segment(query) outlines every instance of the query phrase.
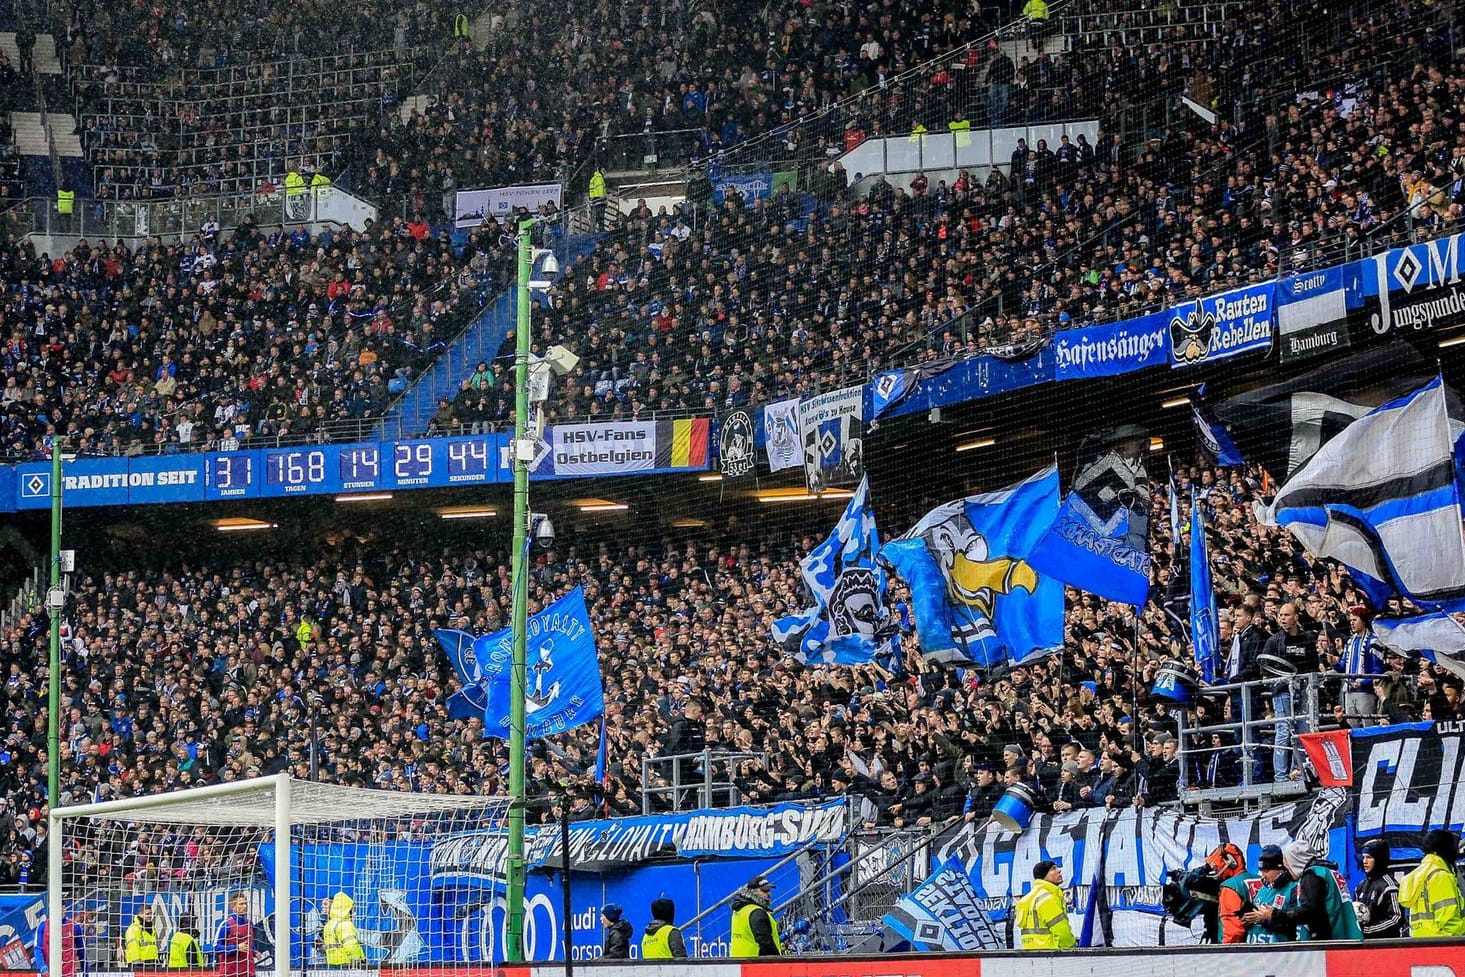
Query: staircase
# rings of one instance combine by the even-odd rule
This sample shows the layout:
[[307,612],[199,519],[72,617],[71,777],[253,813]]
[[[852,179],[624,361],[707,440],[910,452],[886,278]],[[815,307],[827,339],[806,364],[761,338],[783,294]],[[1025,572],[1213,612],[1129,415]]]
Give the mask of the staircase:
[[[38,35],[32,54],[36,72],[43,75],[62,75],[61,65],[57,55],[54,35],[47,33]],[[12,66],[19,66],[19,51],[14,30],[0,32],[0,53],[4,53],[9,59]]]
[[[430,369],[421,374],[389,409],[382,421],[378,436],[408,436],[424,433],[441,398],[455,398],[461,385],[472,373],[479,362],[492,361],[515,326],[517,314],[517,289],[510,287],[500,292],[444,354],[433,363]],[[589,235],[570,238],[565,254],[561,256],[561,267],[567,269],[594,249],[596,237]]]
[[[74,119],[70,114],[51,112],[44,122],[40,112],[11,112],[11,121],[16,145],[29,193],[48,198],[56,189],[50,156],[52,140],[60,160],[64,179],[80,197],[91,193],[91,173],[86,163]],[[47,121],[51,127],[48,138]]]

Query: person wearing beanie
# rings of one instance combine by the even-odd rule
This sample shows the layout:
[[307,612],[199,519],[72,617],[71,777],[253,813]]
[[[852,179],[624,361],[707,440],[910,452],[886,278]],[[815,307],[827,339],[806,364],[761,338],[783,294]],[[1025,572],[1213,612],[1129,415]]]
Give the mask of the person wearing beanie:
[[1032,888],[1015,905],[1015,923],[1023,950],[1060,950],[1074,948],[1077,943],[1070,926],[1066,899],[1062,889],[1063,875],[1058,865],[1050,860],[1043,860],[1034,865]]
[[1403,914],[1400,905],[1398,884],[1391,873],[1391,852],[1388,844],[1381,840],[1374,840],[1365,845],[1360,856],[1360,866],[1366,875],[1354,891],[1354,908],[1365,939],[1390,939],[1404,936]]
[[1292,841],[1281,847],[1282,875],[1293,880],[1293,887],[1280,904],[1264,902],[1259,898],[1257,907],[1242,918],[1249,924],[1284,933],[1291,931],[1295,939],[1302,941],[1362,940],[1362,933],[1351,902],[1345,898],[1346,884],[1336,872],[1333,864],[1315,856],[1304,842]]
[[624,919],[622,907],[613,903],[607,903],[602,907],[601,918],[604,933],[602,958],[607,959],[630,959],[630,940],[634,934],[632,925]]
[[1355,728],[1368,725],[1377,713],[1377,700],[1371,676],[1381,675],[1384,671],[1381,651],[1370,628],[1371,614],[1365,605],[1356,605],[1350,608],[1348,617],[1349,635],[1343,642],[1342,653],[1334,667],[1334,671],[1353,676],[1370,676],[1350,679],[1347,684],[1343,703],[1348,725]]
[[771,911],[772,883],[767,877],[760,875],[751,879],[734,897],[731,903],[732,914],[732,927],[729,956],[734,958],[782,955],[782,949],[777,922]]
[[1409,934],[1415,937],[1457,936],[1465,935],[1465,908],[1462,904],[1462,892],[1454,870],[1459,855],[1460,839],[1456,833],[1442,829],[1433,829],[1425,835],[1421,848],[1423,855],[1420,865],[1404,877],[1399,886],[1399,900],[1403,909],[1409,912]]
[[[1262,884],[1253,901],[1253,907],[1240,918],[1247,927],[1245,943],[1264,944],[1292,942],[1296,940],[1295,925],[1270,919],[1270,914],[1286,905],[1292,896],[1296,883],[1286,871],[1281,847],[1267,844],[1260,850],[1257,869]],[[1264,920],[1261,912],[1265,908],[1269,916]]]
[[652,919],[647,925],[641,941],[641,958],[646,959],[662,959],[685,958],[687,954],[683,935],[675,924],[675,906],[672,900],[663,896],[653,901],[650,906]]

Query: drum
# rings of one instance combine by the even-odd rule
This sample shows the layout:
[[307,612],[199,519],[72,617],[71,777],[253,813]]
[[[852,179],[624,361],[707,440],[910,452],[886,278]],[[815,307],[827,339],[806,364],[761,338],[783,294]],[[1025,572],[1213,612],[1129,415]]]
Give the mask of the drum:
[[1151,691],[1153,697],[1164,699],[1179,705],[1190,705],[1200,684],[1194,668],[1182,662],[1166,662],[1156,675]]
[[1036,799],[1031,789],[1023,784],[1014,784],[1009,786],[993,808],[992,820],[1005,830],[1021,833],[1029,826],[1034,813]]
[[1296,675],[1298,670],[1295,663],[1285,658],[1275,655],[1264,653],[1257,655],[1257,664],[1264,677],[1275,678],[1286,678]]

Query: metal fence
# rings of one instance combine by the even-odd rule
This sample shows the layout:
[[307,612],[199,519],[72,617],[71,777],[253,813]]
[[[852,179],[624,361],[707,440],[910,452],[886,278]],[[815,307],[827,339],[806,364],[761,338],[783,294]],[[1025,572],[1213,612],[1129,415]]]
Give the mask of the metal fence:
[[1206,686],[1202,695],[1224,699],[1229,704],[1217,721],[1187,725],[1184,712],[1177,709],[1180,801],[1187,803],[1243,803],[1265,798],[1278,799],[1302,795],[1309,789],[1302,771],[1302,755],[1297,735],[1342,721],[1358,725],[1375,725],[1384,719],[1375,709],[1363,710],[1364,699],[1349,699],[1349,686],[1367,680],[1377,681],[1381,677],[1330,672],[1270,677],[1257,680]]
[[642,799],[642,813],[651,814],[663,810],[655,801],[659,798],[669,799],[671,811],[738,806],[743,797],[735,783],[738,766],[744,762],[753,762],[766,767],[767,756],[765,752],[744,752],[707,749],[699,752],[676,754],[643,759],[641,767]]

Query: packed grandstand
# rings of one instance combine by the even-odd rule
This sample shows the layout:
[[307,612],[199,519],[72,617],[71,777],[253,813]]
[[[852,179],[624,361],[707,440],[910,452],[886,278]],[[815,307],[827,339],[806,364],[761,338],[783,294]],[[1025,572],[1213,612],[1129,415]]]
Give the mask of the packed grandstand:
[[[752,16],[729,3],[530,5],[505,14],[437,2],[361,4],[349,23],[313,4],[144,5],[10,2],[19,65],[0,52],[0,97],[14,111],[72,112],[84,163],[29,166],[0,128],[0,195],[11,201],[76,192],[75,207],[178,206],[228,195],[250,201],[230,228],[205,220],[174,235],[76,237],[38,233],[31,204],[11,210],[0,247],[0,454],[8,464],[47,458],[54,438],[82,457],[134,457],[513,428],[512,334],[433,391],[423,430],[405,431],[399,409],[514,280],[513,216],[459,226],[458,189],[560,182],[564,205],[542,209],[542,245],[563,255],[562,275],[535,306],[535,353],[563,344],[579,358],[549,393],[551,424],[704,416],[866,384],[883,370],[1027,355],[1070,330],[1136,318],[1205,296],[1465,231],[1465,66],[1456,4],[1071,0],[1038,30],[1007,3],[888,3],[881,8],[774,0]],[[584,587],[605,681],[607,782],[572,812],[577,821],[683,806],[655,758],[717,749],[742,756],[716,772],[745,804],[856,797],[871,828],[986,819],[1007,776],[1040,785],[1043,810],[1179,807],[1185,793],[1260,782],[1315,787],[1286,717],[1259,709],[1264,748],[1184,729],[1238,716],[1235,695],[1178,706],[1151,690],[1168,665],[1194,662],[1187,625],[1190,498],[1206,513],[1223,652],[1302,626],[1322,726],[1465,720],[1459,671],[1401,652],[1357,660],[1347,642],[1384,611],[1338,562],[1309,556],[1286,530],[1256,518],[1288,472],[1207,460],[1184,421],[1128,403],[1189,394],[1171,380],[1051,400],[1012,397],[960,415],[1005,456],[995,462],[925,418],[872,426],[863,446],[884,533],[893,538],[946,498],[1013,482],[1102,426],[1153,424],[1143,510],[1153,579],[1141,608],[1068,589],[1062,654],[1011,667],[951,669],[925,660],[912,627],[891,659],[847,668],[798,665],[769,629],[810,602],[798,565],[838,518],[839,506],[762,506],[663,475],[652,489],[617,482],[549,493],[570,511],[634,495],[636,521],[574,517],[532,558],[530,612]],[[86,532],[64,617],[61,805],[115,799],[273,774],[393,791],[480,795],[506,791],[507,745],[446,705],[461,683],[432,633],[439,627],[486,634],[509,623],[508,530],[320,502],[279,502],[283,531],[224,542],[196,510],[66,515]],[[5,616],[0,888],[45,885],[47,614],[33,595]],[[1058,126],[987,165],[943,174],[848,172],[841,158],[871,139],[909,140],[1018,126]],[[302,172],[370,202],[378,216],[360,229],[260,217]],[[533,747],[529,795],[594,779],[599,728],[590,725]],[[112,878],[193,870],[197,852],[181,848],[93,866]],[[717,176],[766,170],[793,175],[768,193],[723,192]],[[586,194],[595,176],[633,169],[607,219]],[[1224,366],[1211,378],[1225,390],[1276,379],[1273,363],[1248,375]],[[43,525],[19,520],[12,554],[42,552]],[[29,47],[50,35],[58,70],[41,72]],[[1361,670],[1374,670],[1369,708],[1349,704]],[[892,583],[892,603],[915,603],[906,584]]]

